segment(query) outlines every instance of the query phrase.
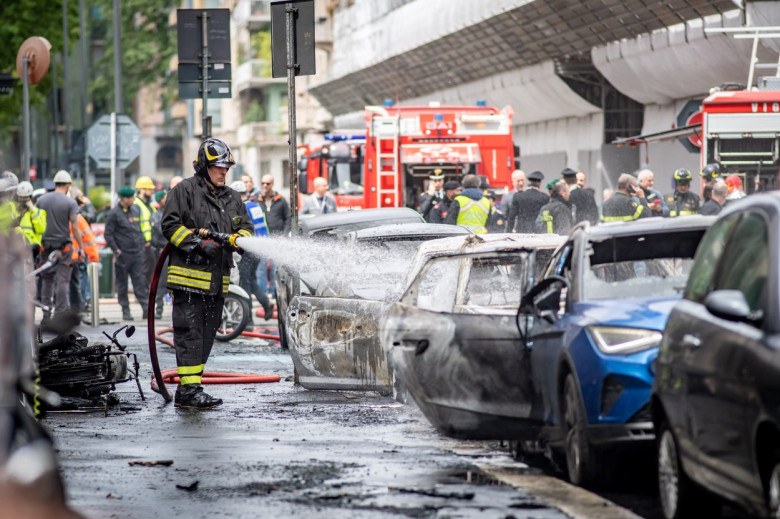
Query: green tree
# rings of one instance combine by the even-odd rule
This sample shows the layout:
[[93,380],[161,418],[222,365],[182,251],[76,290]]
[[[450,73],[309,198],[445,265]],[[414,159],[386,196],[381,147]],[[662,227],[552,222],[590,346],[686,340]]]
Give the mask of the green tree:
[[[133,101],[140,88],[151,85],[159,86],[164,104],[171,100],[177,80],[175,72],[170,71],[171,58],[177,54],[176,26],[171,26],[171,11],[181,3],[177,0],[121,0],[121,29],[123,113],[133,114]],[[103,16],[93,22],[96,30],[107,35],[105,54],[94,65],[91,93],[95,115],[113,111],[114,105],[114,67],[113,0],[93,0]]]
[[[1,0],[0,5],[0,39],[3,43],[0,47],[0,72],[16,74],[16,58],[20,47],[27,38],[34,36],[45,37],[52,45],[51,52],[52,56],[63,51],[62,14],[62,0]],[[23,95],[22,84],[20,80],[11,96],[0,95],[0,127],[7,129],[21,127],[22,121]],[[30,89],[30,102],[32,107],[43,107],[50,93],[52,84],[51,66],[49,72],[42,82]],[[78,0],[69,0],[68,5],[68,16],[69,38],[72,49],[78,39]],[[13,138],[13,131],[2,131],[0,135],[0,148],[6,148]],[[61,66],[57,66],[58,84],[62,82]]]

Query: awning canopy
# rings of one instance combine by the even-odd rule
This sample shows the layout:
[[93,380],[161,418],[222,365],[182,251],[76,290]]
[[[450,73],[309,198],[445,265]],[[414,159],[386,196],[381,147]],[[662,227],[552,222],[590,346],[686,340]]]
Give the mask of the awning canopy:
[[481,162],[480,150],[476,143],[464,143],[449,142],[445,143],[433,143],[405,144],[401,146],[401,160],[402,164],[458,164],[477,163]]

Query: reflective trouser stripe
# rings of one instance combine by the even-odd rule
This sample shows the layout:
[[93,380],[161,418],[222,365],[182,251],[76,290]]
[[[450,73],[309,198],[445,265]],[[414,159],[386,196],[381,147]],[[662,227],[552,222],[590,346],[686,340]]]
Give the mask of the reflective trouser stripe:
[[192,234],[192,231],[183,226],[179,227],[171,237],[170,241],[173,245],[178,247],[180,244],[187,236]]
[[553,218],[549,211],[546,210],[542,212],[541,220],[545,222],[546,228],[546,232],[549,234],[553,234],[554,230],[553,229]]
[[189,384],[200,384],[202,379],[203,371],[205,367],[205,364],[201,364],[196,366],[179,366],[177,370],[180,380],[180,384],[184,385]]

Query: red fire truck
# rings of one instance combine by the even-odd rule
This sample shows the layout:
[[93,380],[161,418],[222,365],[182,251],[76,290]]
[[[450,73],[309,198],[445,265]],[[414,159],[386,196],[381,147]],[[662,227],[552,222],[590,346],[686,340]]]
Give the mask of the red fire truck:
[[314,189],[313,182],[316,177],[322,177],[328,180],[331,194],[336,198],[337,206],[341,208],[363,207],[363,189],[362,182],[365,136],[360,134],[327,134],[323,145],[312,149],[307,146],[300,146],[301,158],[298,163],[300,193],[312,193]]
[[484,175],[492,187],[504,187],[509,184],[514,165],[515,150],[512,139],[512,108],[507,106],[502,110],[484,106],[399,106],[367,107],[365,111],[366,135],[363,175],[364,195],[363,208],[417,206],[419,195],[425,190],[429,175],[439,168],[448,180],[459,180],[466,174]]

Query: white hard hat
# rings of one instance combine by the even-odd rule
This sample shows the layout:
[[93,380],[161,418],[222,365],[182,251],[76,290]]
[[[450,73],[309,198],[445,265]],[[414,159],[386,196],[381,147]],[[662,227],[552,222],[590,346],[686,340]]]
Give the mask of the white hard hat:
[[3,191],[15,191],[18,185],[18,178],[13,172],[9,171],[4,171],[2,174],[2,179],[4,180],[3,185]]
[[55,184],[68,184],[72,183],[72,177],[68,172],[64,170],[60,170],[55,175],[53,180]]
[[230,186],[230,188],[231,188],[239,193],[245,193],[246,191],[246,186],[243,181],[239,180],[235,180]]
[[47,193],[46,189],[44,188],[37,188],[39,189],[35,189],[32,193],[32,198],[38,198],[43,195]]
[[17,196],[22,197],[31,197],[33,193],[33,187],[31,183],[27,181],[22,181],[24,182],[19,183],[16,189]]

